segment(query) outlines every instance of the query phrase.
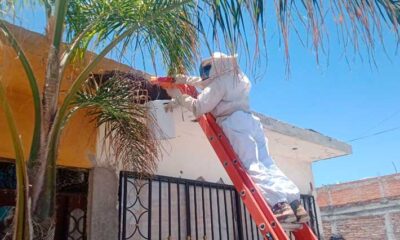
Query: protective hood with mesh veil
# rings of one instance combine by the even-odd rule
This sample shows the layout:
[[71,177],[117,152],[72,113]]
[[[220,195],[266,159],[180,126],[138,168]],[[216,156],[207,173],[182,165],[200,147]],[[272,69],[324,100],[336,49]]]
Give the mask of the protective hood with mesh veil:
[[[193,102],[194,115],[198,117],[205,113],[210,112],[217,118],[223,118],[230,115],[234,112],[239,111],[250,112],[248,96],[251,87],[251,83],[245,74],[240,70],[235,56],[229,56],[222,53],[214,53],[211,57],[202,61],[201,66],[205,69],[200,71],[204,78],[199,78],[201,86],[200,86],[203,90]],[[210,71],[205,74],[205,70]],[[204,76],[208,73],[207,77]]]
[[236,54],[232,56],[220,52],[216,52],[212,54],[212,56],[206,59],[201,62],[200,69],[209,67],[207,66],[211,66],[211,67],[209,71],[208,78],[204,79],[201,84],[203,88],[209,85],[214,80],[223,76],[228,76],[233,78],[237,78],[239,71],[240,73],[239,67],[237,61],[237,56]]

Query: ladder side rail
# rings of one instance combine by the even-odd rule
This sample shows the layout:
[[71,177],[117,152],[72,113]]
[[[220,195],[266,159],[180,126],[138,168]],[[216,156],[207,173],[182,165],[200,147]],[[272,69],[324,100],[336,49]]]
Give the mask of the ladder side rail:
[[[237,169],[238,167],[238,171],[245,184],[251,191],[260,208],[263,212],[279,237],[286,236],[284,230],[279,223],[264,198],[255,184],[251,178],[244,169],[242,165],[239,160],[239,164],[235,165]],[[227,138],[220,127],[215,121],[214,117],[210,114],[207,114],[208,121],[213,128],[219,138],[227,153],[230,154],[230,158],[238,159],[234,151]],[[298,239],[317,240],[317,238],[308,224],[304,223],[300,229],[293,231],[294,236]]]
[[244,182],[235,166],[234,159],[231,159],[220,141],[218,136],[208,123],[206,115],[202,115],[198,120],[200,125],[213,148],[226,171],[232,182],[239,194],[243,202],[248,209],[253,209],[250,213],[257,225],[257,227],[260,231],[265,239],[272,240],[284,240],[288,238],[279,238],[274,231],[268,220],[259,207],[250,190],[244,183]]
[[[253,196],[253,201],[255,200],[256,206],[254,206],[254,210],[250,211],[250,205],[253,206],[255,202],[246,201],[242,198],[242,200],[249,210],[250,214],[257,214],[261,211],[267,220],[265,225],[268,229],[273,228],[269,231],[278,235],[279,239],[288,239],[288,238],[283,229],[275,217],[270,208],[254,183],[247,173],[241,165],[240,161],[236,161],[236,165],[233,162],[238,159],[231,145],[222,130],[215,121],[215,118],[210,114],[206,114],[199,119],[199,123],[205,133],[208,136],[205,130],[208,130],[209,127],[213,128],[214,136],[218,136],[222,148],[224,148],[224,154],[228,155],[228,159],[232,160],[230,166],[235,166],[236,174],[240,176],[241,181],[237,187],[235,183],[234,184],[237,190],[240,194],[242,184],[246,185],[246,190],[250,190]],[[303,240],[316,240],[318,239],[308,225],[303,223],[303,227],[293,232],[296,239]],[[193,97],[197,97],[197,90],[193,86],[183,85],[177,85],[181,92],[192,96]],[[227,172],[233,183],[232,177],[237,178],[238,176],[231,176],[229,171]],[[218,152],[209,138],[211,144],[218,155]],[[218,156],[223,165],[223,158]],[[258,223],[256,220],[257,226],[263,222]],[[252,216],[254,220],[257,218]]]
[[[268,220],[268,221],[273,228],[279,239],[288,239],[288,238],[284,230],[267,204],[267,203],[254,182],[248,174],[241,163],[234,150],[230,144],[229,141],[219,126],[215,121],[214,117],[210,114],[207,114],[208,121],[213,128],[219,138],[219,140],[225,149],[225,150],[229,155],[230,158],[237,162],[235,165],[241,178],[243,182],[250,190],[259,207]],[[253,209],[248,209],[250,213]]]

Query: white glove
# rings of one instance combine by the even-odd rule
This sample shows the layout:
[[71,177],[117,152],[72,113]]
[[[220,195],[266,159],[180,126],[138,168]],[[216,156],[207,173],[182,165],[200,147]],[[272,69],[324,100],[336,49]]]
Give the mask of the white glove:
[[175,82],[177,84],[186,84],[194,86],[198,85],[202,80],[200,77],[194,77],[181,74],[179,74],[174,76]]
[[171,101],[164,105],[164,110],[167,112],[173,112],[173,109],[177,107],[179,105],[176,100],[177,99],[171,99]]
[[176,98],[178,96],[182,95],[181,91],[177,88],[169,88],[171,89],[166,89],[167,94],[172,98]]
[[183,95],[178,96],[175,98],[178,104],[192,112],[194,112],[194,110],[193,108],[195,99],[192,97],[186,94],[181,94]]
[[194,112],[194,103],[195,99],[192,97],[186,94],[182,94],[172,99],[169,103],[164,106],[165,111],[168,112],[172,112],[174,108],[175,108],[179,105],[187,109],[192,112]]
[[187,78],[188,80],[189,76],[181,74],[178,74],[174,76],[175,82],[177,84],[186,84],[187,82]]

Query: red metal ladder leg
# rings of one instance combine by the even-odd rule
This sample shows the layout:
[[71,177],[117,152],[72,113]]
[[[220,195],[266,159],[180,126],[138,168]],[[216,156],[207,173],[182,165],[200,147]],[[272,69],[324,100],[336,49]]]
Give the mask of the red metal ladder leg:
[[[284,230],[278,222],[262,195],[251,178],[243,168],[240,163],[234,151],[225,135],[222,130],[215,121],[215,120],[211,114],[207,114],[206,116],[208,123],[214,130],[219,139],[218,139],[224,147],[227,154],[229,155],[230,159],[236,159],[237,164],[234,165],[237,169],[244,184],[249,188],[255,199],[259,207],[263,213],[267,218],[269,222],[273,228],[279,239],[288,239],[284,231]],[[294,236],[298,239],[316,240],[317,238],[311,229],[307,224],[303,224],[303,225],[300,229],[293,231]]]
[[221,142],[219,141],[219,137],[211,126],[208,123],[207,118],[205,115],[199,118],[199,123],[211,144],[224,167],[233,184],[238,192],[243,202],[248,209],[253,209],[250,213],[252,217],[256,223],[259,230],[261,232],[265,239],[272,240],[272,239],[277,240],[286,239],[288,238],[279,238],[276,234],[273,228],[266,217],[262,212],[257,203],[251,191],[245,184],[239,174],[238,170],[235,166],[238,162],[230,158]]

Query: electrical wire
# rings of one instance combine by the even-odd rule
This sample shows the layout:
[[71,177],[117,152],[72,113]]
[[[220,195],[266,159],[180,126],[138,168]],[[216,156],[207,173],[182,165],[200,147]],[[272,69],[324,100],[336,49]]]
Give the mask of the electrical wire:
[[349,140],[346,142],[352,142],[368,138],[372,137],[386,133],[391,132],[397,130],[399,130],[400,128],[400,126],[392,128],[377,132],[374,133],[369,135],[365,135],[360,137]]
[[368,129],[361,134],[361,136],[347,141],[345,142],[352,142],[363,139],[378,135],[389,132],[397,130],[400,128],[400,126],[389,129],[388,129],[371,134],[367,135],[366,134],[372,130],[375,129],[380,126],[387,121],[391,119],[400,113],[400,109],[399,109],[373,126]]
[[391,119],[396,116],[396,115],[400,113],[400,109],[396,111],[387,117],[376,124],[365,131],[360,135],[364,135],[366,134],[372,130],[375,129],[381,125],[385,122]]

